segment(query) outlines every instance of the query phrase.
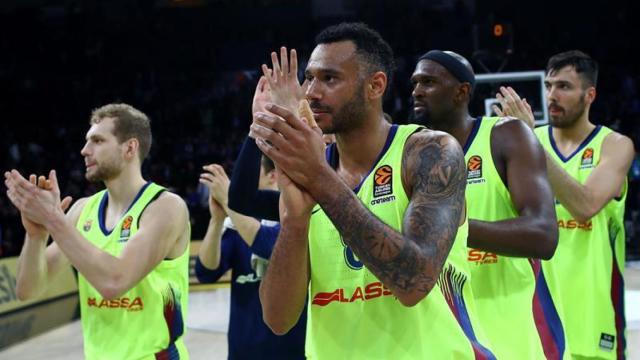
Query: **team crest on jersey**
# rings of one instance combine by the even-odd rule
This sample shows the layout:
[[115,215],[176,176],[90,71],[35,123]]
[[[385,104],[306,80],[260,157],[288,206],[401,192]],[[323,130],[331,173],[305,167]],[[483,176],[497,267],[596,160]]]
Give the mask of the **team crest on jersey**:
[[83,230],[86,232],[87,232],[91,229],[92,223],[92,219],[91,221],[90,219],[86,221],[83,226]]
[[388,165],[383,165],[376,170],[374,174],[374,192],[373,197],[379,197],[391,194],[392,192],[392,167]]
[[586,148],[582,154],[581,161],[581,169],[584,168],[588,168],[593,167],[593,162],[594,152],[593,148]]
[[119,242],[123,242],[127,241],[130,235],[131,227],[133,219],[132,215],[128,215],[123,221],[121,228],[120,237]]
[[482,159],[479,155],[474,155],[468,160],[467,167],[468,173],[467,178],[470,179],[481,178],[482,176]]
[[481,156],[477,155],[472,155],[469,159],[467,163],[467,176],[468,184],[482,183],[486,181],[482,177],[482,160]]

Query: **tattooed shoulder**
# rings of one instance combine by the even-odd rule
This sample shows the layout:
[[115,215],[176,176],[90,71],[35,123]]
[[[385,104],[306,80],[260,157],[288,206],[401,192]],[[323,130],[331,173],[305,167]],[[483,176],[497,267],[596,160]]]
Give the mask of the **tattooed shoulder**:
[[405,188],[410,199],[415,191],[439,197],[449,197],[462,189],[462,194],[464,198],[464,188],[466,181],[466,171],[464,163],[464,155],[462,149],[457,140],[447,133],[425,129],[414,134],[408,139],[404,149],[402,164],[402,177]]

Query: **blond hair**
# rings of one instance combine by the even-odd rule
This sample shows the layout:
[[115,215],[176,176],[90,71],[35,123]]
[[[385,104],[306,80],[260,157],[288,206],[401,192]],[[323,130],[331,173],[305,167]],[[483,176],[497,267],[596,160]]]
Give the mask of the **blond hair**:
[[114,118],[114,124],[113,133],[120,144],[132,138],[137,139],[139,144],[138,152],[141,163],[148,155],[152,141],[150,122],[149,118],[143,113],[130,105],[122,103],[105,105],[92,111],[90,124],[95,124],[99,123],[106,118]]

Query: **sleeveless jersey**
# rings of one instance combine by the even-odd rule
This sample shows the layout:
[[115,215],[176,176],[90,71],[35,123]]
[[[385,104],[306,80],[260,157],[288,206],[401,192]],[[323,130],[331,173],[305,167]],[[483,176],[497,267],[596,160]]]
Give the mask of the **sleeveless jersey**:
[[[189,359],[183,342],[188,300],[188,273],[189,251],[188,246],[184,253],[177,258],[163,261],[157,266],[134,287],[115,299],[104,299],[96,289],[79,273],[79,291],[85,355],[86,359]],[[129,239],[137,232],[140,218],[146,207],[160,195],[165,189],[153,183],[147,183],[140,191],[130,207],[110,232],[104,226],[108,193],[104,190],[95,194],[88,199],[77,222],[77,228],[83,236],[95,246],[114,256],[119,256]]]
[[[548,277],[551,293],[556,302],[560,302],[563,320],[571,352],[576,355],[612,359],[624,359],[626,348],[624,308],[624,293],[623,276],[625,253],[625,238],[623,222],[627,185],[625,180],[622,197],[611,200],[599,213],[585,223],[579,223],[560,202],[556,199],[556,209],[559,231],[559,243],[555,255],[551,260],[543,262],[543,268]],[[602,144],[607,135],[613,131],[608,128],[598,125],[575,151],[567,157],[563,156],[557,148],[552,133],[551,127],[545,126],[535,130],[542,145],[554,161],[579,183],[583,185],[600,160]]]
[[[467,220],[459,228],[453,245],[436,284],[429,294],[414,307],[404,307],[392,294],[363,264],[343,241],[338,231],[321,208],[316,205],[311,216],[309,234],[311,274],[306,345],[306,355],[312,359],[494,359],[481,330],[470,325],[475,311],[466,258]],[[402,154],[407,138],[420,128],[414,125],[398,126],[394,125],[378,160],[370,173],[355,191],[364,206],[383,222],[397,231],[402,231],[403,220],[409,201],[402,184]]]
[[[487,336],[490,340],[497,358],[510,359],[560,359],[566,356],[564,346],[565,341],[562,325],[546,286],[544,276],[540,271],[540,260],[504,256],[477,249],[468,248],[468,260],[472,279],[471,283],[475,297],[479,319]],[[475,121],[474,126],[465,146],[465,158],[468,174],[466,193],[469,219],[494,222],[518,217],[518,213],[514,206],[508,189],[497,171],[491,151],[491,135],[495,124],[502,118],[496,117],[485,117]]]

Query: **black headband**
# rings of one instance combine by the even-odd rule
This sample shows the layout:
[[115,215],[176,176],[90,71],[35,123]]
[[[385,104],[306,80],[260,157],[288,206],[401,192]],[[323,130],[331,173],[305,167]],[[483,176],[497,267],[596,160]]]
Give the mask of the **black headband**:
[[430,60],[436,62],[446,68],[458,81],[463,82],[467,82],[471,84],[472,90],[475,86],[475,76],[464,64],[454,57],[442,51],[438,50],[431,50],[425,54],[420,57],[419,60]]

